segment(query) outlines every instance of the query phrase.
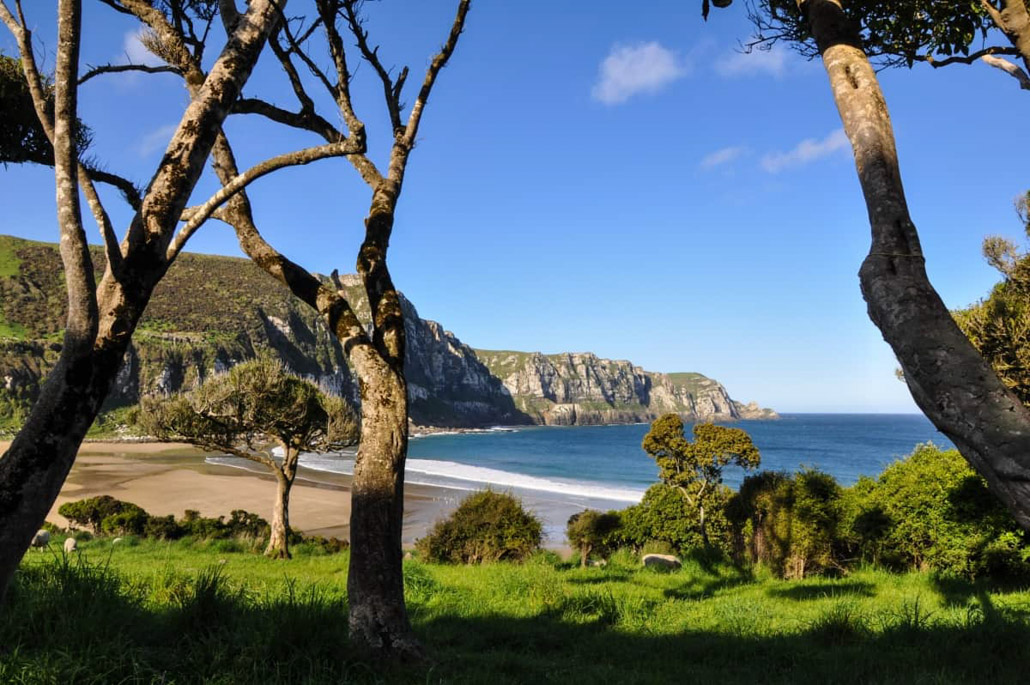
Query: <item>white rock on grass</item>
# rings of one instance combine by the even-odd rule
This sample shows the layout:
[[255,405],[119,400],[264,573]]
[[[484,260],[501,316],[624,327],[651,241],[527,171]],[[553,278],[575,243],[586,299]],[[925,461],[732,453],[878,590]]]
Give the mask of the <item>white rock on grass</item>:
[[681,566],[681,561],[676,557],[672,555],[654,554],[647,554],[642,557],[642,562],[645,567],[649,567],[673,570],[678,570]]

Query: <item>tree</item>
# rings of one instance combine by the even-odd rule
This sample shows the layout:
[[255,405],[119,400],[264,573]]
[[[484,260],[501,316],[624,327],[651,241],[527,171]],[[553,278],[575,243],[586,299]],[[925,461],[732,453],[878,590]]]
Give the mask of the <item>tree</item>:
[[[911,66],[918,62],[926,62],[936,68],[956,64],[972,64],[978,59],[1013,76],[1023,89],[1030,90],[1030,12],[1025,0],[958,0],[951,2],[936,0],[856,0],[840,4],[845,18],[850,21],[866,55],[883,66]],[[819,51],[812,29],[795,0],[760,0],[756,6],[749,6],[749,15],[759,31],[751,47],[762,47],[778,40],[786,40],[808,57],[819,56]],[[1015,57],[1023,66],[1004,58]]]
[[723,468],[731,463],[748,471],[760,465],[760,454],[745,430],[706,423],[695,424],[693,428],[694,443],[686,439],[682,420],[677,414],[666,414],[653,422],[642,443],[643,450],[657,462],[662,482],[679,490],[692,506],[698,510],[700,531],[704,544],[709,545],[705,521],[705,506],[709,497],[722,481]]
[[579,548],[580,554],[581,566],[586,568],[589,556],[593,550],[604,546],[609,536],[619,528],[621,522],[618,513],[614,512],[603,513],[595,510],[586,510],[572,515],[568,520],[566,534],[569,544]]
[[[995,286],[987,298],[965,309],[954,312],[954,317],[962,330],[980,353],[990,364],[1004,384],[1026,405],[1030,405],[1030,254],[1022,253],[1009,241],[998,236],[990,236],[984,240],[983,252],[986,260],[1002,274],[1002,281]],[[1026,196],[1015,203],[1029,235],[1030,225],[1025,214]]]
[[[146,398],[142,406],[141,423],[147,431],[163,440],[183,441],[208,450],[223,452],[266,465],[276,477],[277,485],[266,555],[278,559],[289,559],[289,499],[301,452],[323,452],[341,448],[357,440],[357,426],[352,412],[342,399],[326,395],[311,383],[288,373],[280,362],[265,357],[236,365],[225,373],[210,379],[192,392],[165,398]],[[275,458],[271,450],[274,445],[282,450],[281,461]]]
[[[83,436],[95,418],[115,378],[133,332],[154,289],[179,252],[170,248],[175,230],[224,119],[237,98],[278,19],[283,0],[252,0],[204,79],[197,84],[197,95],[185,110],[161,160],[142,194],[127,180],[110,175],[135,212],[121,244],[96,189],[94,175],[77,157],[77,92],[80,84],[104,72],[103,66],[79,77],[79,50],[81,35],[81,0],[61,0],[58,5],[56,66],[51,89],[35,62],[35,44],[20,2],[15,0],[13,13],[5,1],[0,0],[0,17],[15,39],[33,110],[53,151],[60,247],[68,296],[67,322],[59,360],[45,382],[27,420],[0,461],[0,595],[4,594],[20,561],[52,505],[72,465]],[[200,31],[213,16],[213,0],[104,1],[120,13],[135,7],[191,24],[190,11],[198,14]],[[108,261],[97,284],[80,211],[80,187],[101,232]],[[198,41],[193,48],[200,55],[204,42]]]
[[847,13],[839,0],[797,0],[797,22],[804,22],[804,34],[812,38],[826,70],[837,107],[853,149],[858,176],[868,210],[873,242],[858,275],[871,320],[876,324],[900,362],[905,379],[919,408],[955,445],[1024,528],[1030,529],[1030,412],[1007,387],[961,331],[927,277],[919,236],[908,210],[889,113],[873,67],[863,49],[860,27]]
[[[371,192],[370,208],[366,218],[364,240],[357,255],[357,271],[368,302],[371,320],[363,324],[347,299],[336,272],[328,283],[278,252],[258,231],[248,196],[234,183],[240,176],[229,138],[221,132],[213,149],[214,171],[224,186],[217,198],[197,209],[181,232],[187,237],[195,222],[213,214],[233,227],[242,250],[261,268],[291,289],[293,294],[317,311],[342,344],[358,377],[361,402],[361,431],[352,489],[350,567],[348,577],[349,620],[351,644],[370,650],[419,659],[423,651],[411,628],[404,605],[401,540],[403,516],[403,478],[408,442],[407,387],[404,371],[405,332],[400,298],[387,265],[387,252],[409,157],[417,139],[421,119],[437,77],[454,52],[470,6],[470,0],[461,0],[445,43],[432,60],[407,115],[401,98],[410,70],[403,68],[395,75],[386,68],[363,25],[360,0],[314,0],[318,18],[308,24],[283,17],[269,45],[288,78],[299,108],[294,112],[259,98],[242,98],[232,106],[234,114],[254,115],[317,135],[327,142],[322,148],[343,151]],[[351,98],[352,55],[345,46],[344,34],[352,36],[358,55],[382,84],[392,137],[387,164],[383,170],[365,154],[366,129]],[[331,66],[327,72],[306,51],[319,30],[328,49]],[[166,22],[147,23],[159,41],[174,47],[182,41]],[[308,90],[309,82],[329,96],[338,111],[322,116]],[[202,74],[200,63],[186,59],[169,63],[181,72],[189,85],[193,74]],[[228,32],[238,21],[223,2],[221,18]],[[184,51],[165,49],[161,54],[177,59]],[[343,121],[342,129],[330,122]]]

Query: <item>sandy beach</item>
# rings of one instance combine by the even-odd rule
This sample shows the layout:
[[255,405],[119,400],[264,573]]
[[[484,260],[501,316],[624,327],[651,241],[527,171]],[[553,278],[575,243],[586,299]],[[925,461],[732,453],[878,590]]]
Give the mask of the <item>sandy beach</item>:
[[[254,463],[254,470],[206,463],[207,453],[186,444],[110,442],[85,442],[82,446],[71,472],[47,520],[65,528],[68,522],[56,512],[64,502],[105,494],[137,504],[153,515],[173,515],[180,518],[187,509],[197,510],[204,516],[226,516],[234,509],[244,509],[270,519],[275,486],[272,475],[261,473],[262,466]],[[304,533],[345,538],[349,535],[350,498],[350,476],[308,472],[301,467],[291,494],[290,509],[291,526]],[[454,506],[462,493],[442,488],[407,485],[405,496],[404,545],[410,545]],[[0,442],[0,454],[10,443]]]

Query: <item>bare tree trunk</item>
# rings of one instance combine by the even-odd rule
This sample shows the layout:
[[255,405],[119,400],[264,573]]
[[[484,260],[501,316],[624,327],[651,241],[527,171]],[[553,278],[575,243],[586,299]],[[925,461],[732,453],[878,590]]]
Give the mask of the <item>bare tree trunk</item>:
[[277,493],[270,525],[270,538],[265,553],[268,557],[278,559],[290,559],[289,544],[290,529],[289,520],[289,502],[290,492],[295,479],[299,457],[299,450],[287,445],[283,445],[284,453],[282,465],[274,470],[277,482]]
[[356,367],[360,381],[362,408],[361,437],[355,465],[352,491],[350,564],[348,577],[350,640],[359,648],[395,654],[404,658],[419,659],[424,652],[414,635],[407,617],[403,593],[402,554],[399,543],[403,518],[404,467],[408,440],[406,383],[402,373],[379,360],[358,361]]
[[292,485],[292,479],[288,479],[284,474],[276,472],[277,490],[270,527],[270,538],[264,554],[270,558],[279,559],[291,559],[288,540],[290,532],[288,509],[290,492]]
[[907,207],[888,109],[874,72],[837,0],[798,0],[815,36],[845,129],[853,147],[858,174],[867,205],[872,231],[872,246],[859,275],[870,316],[896,354],[915,402],[940,431],[947,435],[1024,528],[1030,529],[1030,411],[1006,388],[960,330],[927,277],[919,239]]

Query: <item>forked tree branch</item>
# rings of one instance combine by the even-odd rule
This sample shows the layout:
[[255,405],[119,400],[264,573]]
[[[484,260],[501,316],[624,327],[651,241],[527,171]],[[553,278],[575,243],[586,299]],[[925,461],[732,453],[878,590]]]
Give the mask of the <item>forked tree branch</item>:
[[192,210],[191,216],[170,245],[167,252],[167,261],[172,261],[179,253],[192,234],[223,204],[230,198],[251,183],[268,174],[285,167],[305,165],[319,160],[364,152],[351,141],[344,141],[287,153],[269,159],[254,166],[229,181],[206,202]]
[[997,46],[992,46],[966,55],[953,55],[943,59],[939,59],[935,58],[931,55],[922,55],[917,58],[928,63],[933,67],[938,68],[958,63],[973,65],[977,60],[989,55],[1018,55],[1019,51],[1015,47]]

